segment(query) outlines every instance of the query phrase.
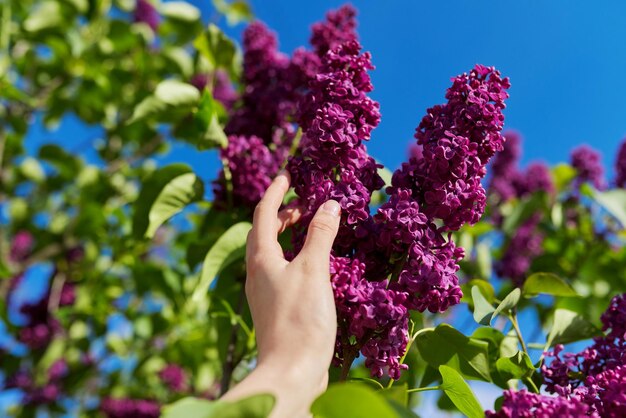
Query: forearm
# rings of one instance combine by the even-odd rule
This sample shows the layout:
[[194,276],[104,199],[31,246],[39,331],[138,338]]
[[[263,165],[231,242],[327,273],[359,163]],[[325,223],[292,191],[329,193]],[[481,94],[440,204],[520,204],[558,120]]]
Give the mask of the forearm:
[[327,383],[327,375],[326,370],[316,370],[300,362],[295,364],[286,364],[278,359],[275,361],[267,360],[259,364],[255,370],[242,381],[224,395],[221,399],[227,401],[232,401],[263,393],[272,394],[276,399],[276,403],[270,418],[304,418],[310,416],[310,406],[314,399],[325,390]]

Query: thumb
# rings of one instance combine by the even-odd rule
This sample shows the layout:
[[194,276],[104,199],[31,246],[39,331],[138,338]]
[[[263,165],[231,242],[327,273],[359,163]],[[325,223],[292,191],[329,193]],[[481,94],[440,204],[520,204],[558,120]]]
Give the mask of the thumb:
[[310,223],[308,229],[306,240],[300,254],[305,257],[309,258],[312,263],[321,263],[328,264],[330,252],[339,227],[341,207],[338,202],[332,200],[328,200],[319,208]]

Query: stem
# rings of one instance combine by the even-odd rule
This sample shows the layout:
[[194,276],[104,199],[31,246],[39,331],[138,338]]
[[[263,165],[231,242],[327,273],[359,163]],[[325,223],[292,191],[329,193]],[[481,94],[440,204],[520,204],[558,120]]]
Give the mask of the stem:
[[356,357],[356,352],[357,354],[358,350],[352,349],[348,350],[347,351],[348,355],[344,355],[344,359],[342,365],[341,372],[339,380],[343,382],[344,381],[346,381],[350,371],[352,364]]
[[531,388],[531,390],[535,393],[540,393],[540,392],[536,385],[530,377],[524,379],[524,383]]
[[521,345],[524,353],[530,357],[527,347],[521,333],[517,319],[516,311],[512,310],[511,314],[511,318],[510,318],[512,325],[516,332],[516,334]]
[[434,386],[430,387],[416,388],[407,390],[407,393],[413,393],[426,391],[439,390],[441,389],[441,386]]
[[[238,333],[240,326],[239,322],[236,322],[231,329],[231,333],[227,350],[226,357],[223,367],[223,371],[220,388],[220,396],[224,395],[229,390],[232,374],[239,361],[235,361],[235,349],[236,351]],[[243,309],[244,295],[243,286],[240,292],[238,304],[236,312],[239,316]]]

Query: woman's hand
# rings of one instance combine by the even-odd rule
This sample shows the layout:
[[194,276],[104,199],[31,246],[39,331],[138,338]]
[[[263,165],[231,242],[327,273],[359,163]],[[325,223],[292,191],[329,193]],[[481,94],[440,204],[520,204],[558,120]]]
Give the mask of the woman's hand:
[[310,224],[305,244],[297,257],[291,262],[287,261],[277,240],[278,234],[297,221],[300,215],[298,209],[289,209],[278,212],[289,186],[289,176],[284,172],[278,175],[268,189],[254,212],[253,227],[248,236],[246,265],[247,269],[246,292],[256,332],[259,355],[257,367],[251,374],[221,399],[232,400],[259,393],[273,393],[276,397],[277,403],[272,414],[273,418],[308,416],[310,403],[325,389],[328,379],[327,371],[333,355],[336,335],[336,313],[329,273],[329,255],[339,226],[340,205],[331,199],[321,206]]

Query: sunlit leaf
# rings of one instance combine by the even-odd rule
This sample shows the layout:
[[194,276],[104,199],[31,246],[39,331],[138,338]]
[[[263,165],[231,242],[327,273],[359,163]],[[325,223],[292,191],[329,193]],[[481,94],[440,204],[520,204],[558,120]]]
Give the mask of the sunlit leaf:
[[445,365],[441,365],[439,368],[442,378],[442,388],[454,404],[463,414],[469,418],[481,418],[485,416],[482,408],[471,389],[460,374],[454,369]]
[[578,296],[577,292],[563,279],[552,273],[534,273],[524,281],[523,292],[525,296],[530,297],[539,294],[545,294],[557,296]]

